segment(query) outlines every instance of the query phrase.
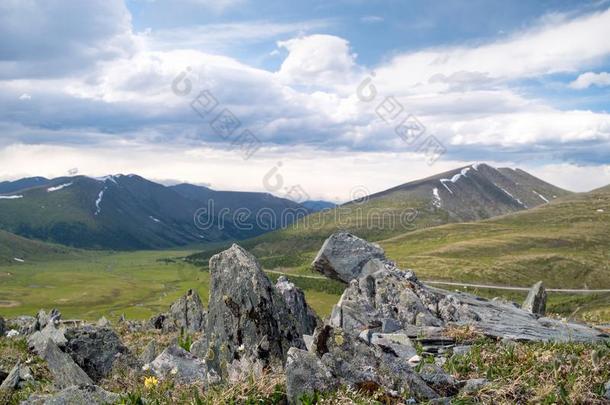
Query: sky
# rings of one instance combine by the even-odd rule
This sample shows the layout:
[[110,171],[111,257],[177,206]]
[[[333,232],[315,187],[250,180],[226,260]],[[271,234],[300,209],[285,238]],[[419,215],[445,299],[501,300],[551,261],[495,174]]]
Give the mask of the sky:
[[520,168],[571,191],[587,191],[610,182],[610,0],[581,1],[484,1],[352,0],[287,2],[278,0],[0,0],[0,181],[30,176],[60,177],[76,173],[94,176],[135,173],[163,183],[189,182],[227,190],[264,191],[289,198],[343,201],[475,162]]

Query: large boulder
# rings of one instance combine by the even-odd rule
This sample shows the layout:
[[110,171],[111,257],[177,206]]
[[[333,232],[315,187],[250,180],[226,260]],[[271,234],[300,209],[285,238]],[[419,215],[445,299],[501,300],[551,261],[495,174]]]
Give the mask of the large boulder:
[[301,335],[311,335],[321,321],[311,307],[307,303],[303,291],[297,287],[284,276],[280,276],[277,281],[275,287],[283,298],[290,312],[296,320],[298,325],[301,329]]
[[235,243],[232,247],[210,258],[210,270],[211,274],[210,293],[206,333],[206,357],[209,367],[224,378],[228,377],[229,366],[237,361],[243,361],[247,364],[261,363],[264,367],[276,365],[281,366],[285,361],[290,347],[305,348],[298,325],[285,303],[263,271],[255,258]]
[[[348,333],[357,336],[364,330],[381,331],[384,325],[391,325],[391,330],[424,330],[435,327],[444,328],[448,326],[470,326],[486,336],[523,341],[583,341],[588,342],[607,338],[608,335],[599,330],[578,324],[566,323],[546,318],[538,318],[530,313],[509,303],[494,301],[459,292],[452,292],[427,286],[420,282],[411,271],[403,271],[387,260],[383,267],[372,273],[360,273],[360,277],[351,280],[338,303],[333,309],[329,322],[333,326],[342,328]],[[379,260],[379,252],[375,245],[364,247],[365,241],[359,239],[355,245],[353,254],[361,262],[366,260],[365,252],[369,252],[369,260]],[[326,262],[335,274],[354,274],[352,262],[339,260]],[[325,255],[329,243],[337,238],[331,237],[319,253],[319,257]],[[344,251],[343,255],[349,256],[349,251]],[[346,265],[344,269],[334,267]]]
[[56,393],[43,395],[35,394],[22,403],[22,405],[78,405],[82,404],[93,405],[104,405],[118,403],[121,397],[117,394],[106,391],[100,387],[93,385],[83,385],[79,386],[72,386],[64,389]]
[[149,322],[152,327],[157,329],[161,329],[165,331],[174,331],[199,332],[203,330],[206,322],[206,312],[199,295],[196,291],[191,289],[185,294],[172,304],[168,313],[164,313],[154,316]]
[[346,385],[359,390],[372,391],[381,391],[391,397],[403,398],[408,395],[418,399],[427,400],[437,398],[438,394],[425,383],[412,369],[405,360],[392,351],[388,351],[374,345],[369,345],[364,341],[347,333],[341,329],[326,325],[316,330],[311,350],[336,379],[340,385]]
[[546,311],[546,304],[547,294],[542,281],[540,281],[532,286],[522,306],[523,309],[537,316],[544,316]]
[[47,322],[43,329],[35,332],[27,338],[29,348],[40,355],[43,352],[46,345],[49,340],[53,341],[58,347],[63,348],[67,341],[65,334],[66,330],[62,325],[58,325],[54,322]]
[[53,309],[47,314],[42,308],[38,313],[36,317],[36,323],[34,327],[37,330],[41,330],[45,328],[49,323],[58,324],[61,319],[61,314],[58,309]]
[[98,381],[103,378],[109,375],[115,362],[122,356],[129,356],[128,349],[123,345],[118,336],[112,329],[105,327],[99,327],[87,325],[78,328],[70,329],[66,332],[66,336],[67,342],[65,346],[65,350],[74,360],[94,381]]
[[372,273],[384,267],[388,261],[382,248],[376,244],[372,244],[347,232],[337,232],[330,236],[325,242],[312,263],[313,268],[317,271],[329,277],[348,284],[350,281]]
[[197,382],[211,384],[217,382],[218,378],[214,372],[208,372],[206,363],[183,349],[175,345],[171,345],[160,354],[150,365],[150,369],[160,378],[164,378],[171,376],[177,381],[182,384],[192,384]]
[[92,385],[93,381],[89,377],[74,361],[69,355],[61,351],[57,345],[50,339],[49,339],[40,355],[46,361],[47,366],[53,377],[53,381],[56,386],[63,389],[75,385]]
[[289,348],[285,370],[288,402],[291,404],[301,404],[300,400],[305,396],[311,397],[317,393],[323,393],[332,391],[337,387],[338,382],[334,377],[331,372],[314,353],[294,348]]
[[34,381],[30,368],[18,362],[9,373],[0,386],[0,390],[8,390],[21,388],[24,384],[30,381]]

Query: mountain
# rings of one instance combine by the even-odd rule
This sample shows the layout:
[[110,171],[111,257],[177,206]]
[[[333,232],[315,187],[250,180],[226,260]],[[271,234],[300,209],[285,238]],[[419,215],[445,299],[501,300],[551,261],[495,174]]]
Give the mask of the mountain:
[[[34,181],[27,179],[4,185],[11,192],[0,195],[0,228],[24,237],[84,248],[129,249],[149,249],[166,248],[204,242],[217,242],[255,236],[277,227],[272,223],[259,224],[245,216],[233,216],[237,207],[263,208],[268,207],[278,210],[282,207],[300,207],[296,204],[267,194],[218,192],[200,187],[187,185],[168,187],[152,182],[136,175],[118,175],[99,178],[80,176]],[[207,211],[207,200],[201,195],[194,197],[199,191],[213,198],[215,205],[213,213]],[[43,184],[38,186],[31,186],[37,183]]]
[[75,250],[59,245],[50,244],[38,241],[31,240],[0,230],[0,264],[14,264],[27,263],[31,261],[38,261],[43,259],[54,258],[61,256],[65,256],[69,254],[76,254]]
[[324,210],[335,208],[337,205],[334,203],[325,201],[317,200],[311,200],[303,202],[300,204],[313,212],[318,212]]
[[29,188],[44,186],[50,182],[50,180],[43,177],[32,177],[30,178],[25,178],[14,181],[8,181],[0,182],[0,194],[6,194],[11,193]]
[[[496,168],[486,164],[473,164],[423,179],[414,181],[344,204],[333,209],[312,214],[290,226],[258,237],[242,243],[270,267],[306,266],[321,242],[336,230],[347,230],[369,240],[381,240],[416,230],[451,223],[474,221],[525,210],[544,204],[571,193],[535,177],[520,169]],[[215,251],[209,250],[193,258],[203,263]]]

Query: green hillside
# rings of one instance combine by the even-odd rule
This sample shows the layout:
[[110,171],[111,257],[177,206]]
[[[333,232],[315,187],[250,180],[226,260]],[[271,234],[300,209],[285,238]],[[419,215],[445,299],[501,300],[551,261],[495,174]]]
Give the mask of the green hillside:
[[31,240],[0,230],[0,265],[4,266],[12,264],[19,265],[22,263],[32,262],[39,262],[54,259],[72,256],[77,257],[82,253],[79,251],[59,245],[50,244],[42,242]]

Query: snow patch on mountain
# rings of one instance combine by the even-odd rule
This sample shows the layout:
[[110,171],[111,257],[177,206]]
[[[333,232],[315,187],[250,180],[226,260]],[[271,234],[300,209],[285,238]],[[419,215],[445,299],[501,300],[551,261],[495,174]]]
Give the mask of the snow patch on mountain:
[[525,204],[518,198],[517,198],[510,193],[505,189],[501,187],[494,183],[493,184],[502,191],[509,196],[519,204],[525,208],[528,208],[526,204]]
[[23,195],[10,195],[8,196],[0,196],[0,199],[5,199],[10,200],[15,199],[19,199],[23,198]]
[[101,212],[101,204],[106,188],[105,188],[101,190],[95,202],[96,209],[95,216],[99,215]]
[[447,179],[441,179],[440,181],[443,186],[452,194],[453,194],[453,191],[444,183],[449,182],[451,181]]
[[158,219],[152,216],[149,216],[150,219],[157,223],[161,223],[162,222]]
[[534,194],[535,194],[539,197],[544,201],[547,203],[549,203],[549,200],[539,193],[537,191],[533,190],[532,190]]
[[51,192],[58,191],[65,188],[70,186],[74,184],[71,181],[70,183],[62,184],[58,186],[48,188],[47,191],[47,192]]
[[432,204],[437,208],[441,208],[442,204],[442,201],[440,197],[438,188],[434,188],[433,191],[433,197]]

